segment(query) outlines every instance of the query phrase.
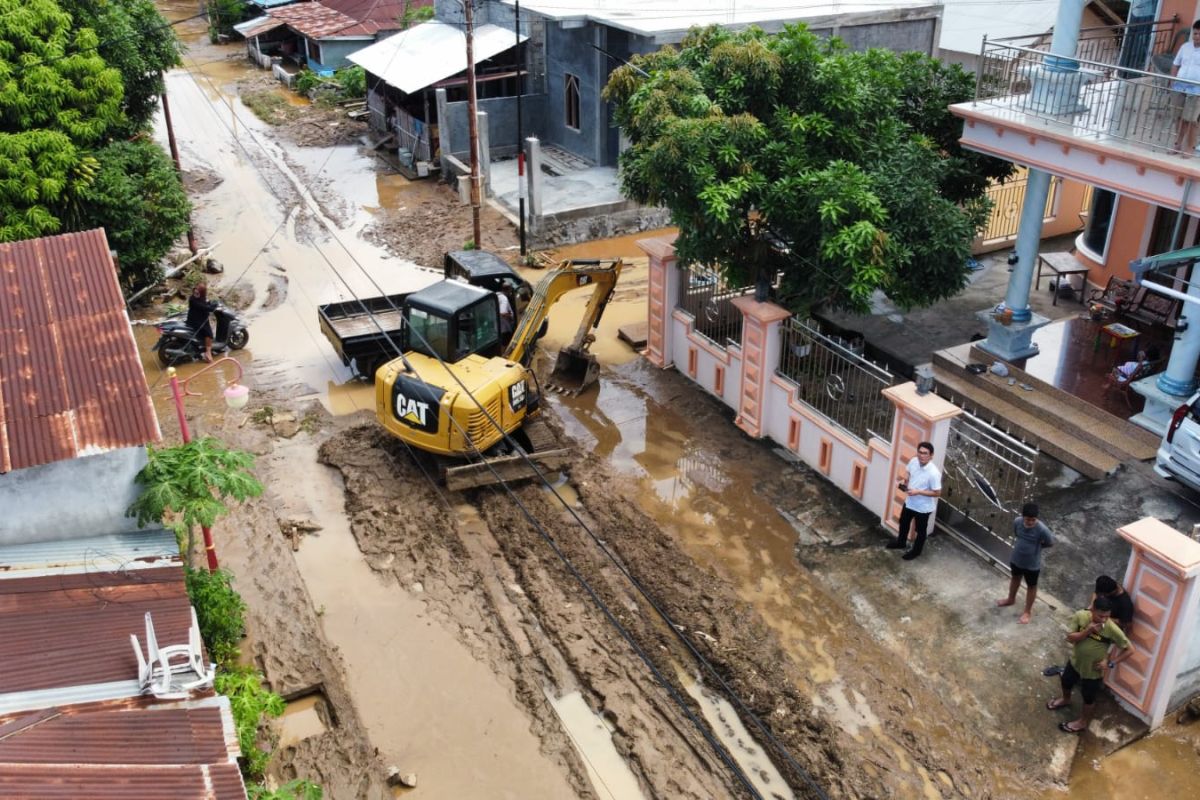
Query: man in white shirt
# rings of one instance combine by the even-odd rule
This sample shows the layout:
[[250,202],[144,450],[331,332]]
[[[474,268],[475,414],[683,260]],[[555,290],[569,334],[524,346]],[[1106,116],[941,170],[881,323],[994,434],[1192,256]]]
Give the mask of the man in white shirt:
[[936,501],[941,492],[941,472],[932,462],[934,447],[932,443],[923,441],[918,444],[916,456],[909,461],[906,469],[907,477],[900,480],[898,486],[907,497],[899,519],[899,532],[897,538],[886,546],[890,549],[904,549],[907,545],[909,526],[915,527],[916,539],[904,555],[903,560],[912,560],[920,556],[926,539],[929,519],[936,506]]
[[499,310],[499,329],[502,346],[507,346],[512,336],[515,325],[515,321],[513,309],[510,301],[506,294],[502,291],[496,291]]
[[[1180,111],[1179,127],[1173,150],[1188,159],[1195,151],[1197,133],[1197,123],[1200,118],[1200,19],[1193,23],[1190,40],[1182,45],[1173,62],[1171,75],[1185,80],[1173,82],[1171,87],[1175,93],[1175,102]],[[1188,83],[1183,81],[1195,81],[1198,83]]]

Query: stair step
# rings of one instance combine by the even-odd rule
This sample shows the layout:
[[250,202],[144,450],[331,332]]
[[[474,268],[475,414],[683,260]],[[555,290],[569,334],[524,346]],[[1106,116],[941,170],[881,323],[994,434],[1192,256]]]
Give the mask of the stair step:
[[935,384],[937,393],[953,401],[966,402],[990,413],[1007,425],[1012,433],[1036,445],[1045,453],[1089,478],[1100,479],[1112,474],[1121,464],[1121,460],[1066,429],[1056,420],[1049,421],[1017,406],[958,375],[953,374],[935,364]]
[[[1032,415],[1051,418],[1080,438],[1121,460],[1147,460],[1153,458],[1158,447],[1160,437],[1037,378],[1005,362],[1015,383],[1010,386],[1008,380],[989,373],[973,375],[965,371],[965,364],[973,362],[990,366],[998,359],[971,345],[963,345],[934,353],[935,366]],[[1020,389],[1022,383],[1033,387],[1033,391]]]

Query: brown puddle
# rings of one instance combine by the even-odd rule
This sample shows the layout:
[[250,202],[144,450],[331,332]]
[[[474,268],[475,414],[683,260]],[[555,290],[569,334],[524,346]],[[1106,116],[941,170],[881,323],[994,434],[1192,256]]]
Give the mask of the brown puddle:
[[711,691],[691,674],[676,665],[676,674],[688,694],[695,700],[710,728],[762,797],[774,800],[792,800],[796,797],[781,774],[756,740],[743,725],[735,709],[728,701]]
[[303,740],[326,732],[327,728],[318,707],[328,703],[321,692],[315,692],[288,702],[283,715],[274,723],[279,732],[278,748],[298,743]]
[[476,797],[480,786],[521,787],[521,797],[573,797],[562,771],[540,752],[540,741],[530,728],[530,720],[510,696],[508,686],[426,611],[417,586],[403,588],[390,575],[374,572],[362,557],[342,511],[342,486],[337,472],[318,464],[308,444],[293,441],[280,445],[278,455],[294,465],[295,479],[306,487],[307,515],[323,527],[318,535],[304,536],[296,560],[315,608],[319,609],[325,636],[341,655],[352,697],[373,745],[378,748],[383,761],[420,775],[422,794],[434,797]]
[[1100,758],[1099,743],[1086,734],[1075,757],[1068,790],[1047,790],[1041,800],[1158,800],[1164,798],[1196,797],[1200,770],[1200,722],[1184,726],[1169,721],[1157,731],[1104,758]]
[[587,705],[580,692],[576,691],[556,697],[546,688],[545,695],[585,765],[592,787],[598,797],[604,800],[638,800],[644,797],[636,777],[616,748],[612,740],[613,729]]

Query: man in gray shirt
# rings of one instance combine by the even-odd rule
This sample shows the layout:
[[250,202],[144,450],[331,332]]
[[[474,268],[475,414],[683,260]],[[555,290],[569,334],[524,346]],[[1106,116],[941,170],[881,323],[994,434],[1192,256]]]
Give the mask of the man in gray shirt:
[[1049,529],[1038,519],[1039,509],[1036,503],[1029,502],[1023,506],[1021,516],[1013,520],[1014,544],[1010,562],[1011,576],[1008,597],[996,601],[996,605],[1002,607],[1014,605],[1023,576],[1027,587],[1024,611],[1019,618],[1019,624],[1026,624],[1030,621],[1042,564],[1042,549],[1054,546],[1053,537]]

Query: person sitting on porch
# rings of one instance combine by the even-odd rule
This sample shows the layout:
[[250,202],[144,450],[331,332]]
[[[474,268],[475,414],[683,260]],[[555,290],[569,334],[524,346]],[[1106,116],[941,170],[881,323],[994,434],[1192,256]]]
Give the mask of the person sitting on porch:
[[1152,345],[1144,350],[1139,350],[1136,360],[1126,362],[1114,368],[1106,378],[1104,388],[1108,389],[1115,385],[1120,386],[1127,385],[1132,381],[1142,378],[1147,368],[1159,360],[1159,350]]

